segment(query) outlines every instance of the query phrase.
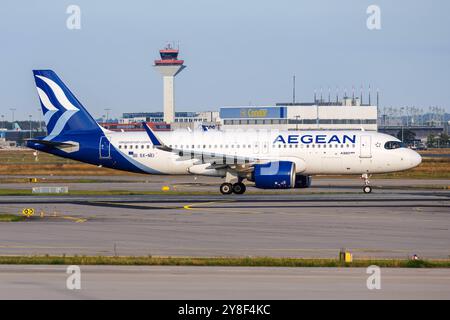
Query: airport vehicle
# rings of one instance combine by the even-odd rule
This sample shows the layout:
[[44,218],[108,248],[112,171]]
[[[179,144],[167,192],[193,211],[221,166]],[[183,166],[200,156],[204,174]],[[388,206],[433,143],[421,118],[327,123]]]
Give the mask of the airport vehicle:
[[145,123],[143,132],[113,132],[101,127],[91,116],[75,96],[52,70],[35,70],[34,74],[36,85],[48,131],[48,136],[28,140],[27,146],[36,150],[96,165],[125,171],[149,174],[166,174],[179,175],[186,174],[212,176],[224,178],[225,182],[219,187],[222,194],[243,194],[246,189],[244,180],[254,182],[256,188],[271,189],[304,188],[311,186],[311,175],[326,175],[359,174],[364,180],[363,192],[368,193],[372,191],[369,180],[370,174],[392,172],[410,169],[422,163],[420,155],[414,151],[407,148],[397,138],[376,132],[354,131],[223,131],[214,130],[155,132]]

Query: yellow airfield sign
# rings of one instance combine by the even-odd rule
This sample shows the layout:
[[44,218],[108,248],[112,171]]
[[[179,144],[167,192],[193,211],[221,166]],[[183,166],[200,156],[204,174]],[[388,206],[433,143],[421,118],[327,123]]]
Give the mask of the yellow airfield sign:
[[33,208],[25,208],[22,210],[22,214],[27,217],[30,217],[34,215],[35,211]]

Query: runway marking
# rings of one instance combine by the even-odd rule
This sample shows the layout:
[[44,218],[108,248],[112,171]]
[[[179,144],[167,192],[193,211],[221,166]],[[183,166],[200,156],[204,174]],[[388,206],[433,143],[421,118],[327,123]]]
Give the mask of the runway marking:
[[71,204],[80,205],[92,206],[105,207],[118,208],[129,209],[152,210],[176,209],[182,209],[181,205],[179,206],[150,206],[138,205],[126,204],[129,203],[157,203],[157,202],[135,201],[120,201],[116,202],[94,201],[83,201],[81,202],[74,202]]
[[[196,206],[213,204],[220,203],[233,202],[236,200],[224,200],[222,201],[214,201],[206,202],[194,203],[186,205],[183,206],[183,209],[187,210],[204,209],[209,209],[209,207],[204,208]],[[197,207],[193,208],[195,206]]]
[[[197,210],[210,212],[220,210],[220,213],[224,213],[225,214],[230,213],[245,214],[245,212],[235,210],[231,210],[234,208],[236,209],[240,209],[241,208],[236,206],[232,207],[228,207],[224,206],[220,207],[213,206],[209,207],[196,207],[199,205],[212,205],[222,203],[229,203],[236,202],[236,200],[234,199],[230,199],[228,200],[219,201],[215,201],[200,203],[196,203],[190,204],[183,206],[183,209],[188,210]],[[254,210],[248,214],[260,214],[265,213],[260,211],[254,211]],[[223,208],[227,208],[226,212],[224,212]],[[266,207],[261,207],[262,210]],[[258,207],[253,207],[256,208],[260,208]]]
[[83,218],[79,218],[68,216],[61,216],[58,218],[61,218],[67,220],[74,221],[76,223],[83,223],[87,221],[87,219]]

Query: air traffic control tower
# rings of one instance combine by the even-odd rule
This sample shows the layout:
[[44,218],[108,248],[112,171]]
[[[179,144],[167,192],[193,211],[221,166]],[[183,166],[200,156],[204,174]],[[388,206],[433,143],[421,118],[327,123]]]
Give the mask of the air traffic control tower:
[[174,122],[175,118],[174,99],[174,77],[179,73],[185,68],[184,64],[184,60],[178,60],[179,49],[173,49],[169,43],[164,49],[160,50],[160,54],[161,60],[154,60],[154,67],[163,77],[163,83],[164,115],[164,121],[169,124]]

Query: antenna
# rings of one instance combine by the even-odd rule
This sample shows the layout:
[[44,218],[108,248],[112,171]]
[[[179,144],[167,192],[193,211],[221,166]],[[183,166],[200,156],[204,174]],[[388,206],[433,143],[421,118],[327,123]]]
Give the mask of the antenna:
[[331,104],[331,88],[329,85],[328,96],[328,103]]
[[376,102],[378,108],[379,106],[379,88],[377,88],[377,95],[376,100],[377,98]]
[[363,85],[361,85],[360,90],[360,105],[363,105]]
[[294,73],[293,78],[293,104],[297,103],[296,102],[296,77]]

